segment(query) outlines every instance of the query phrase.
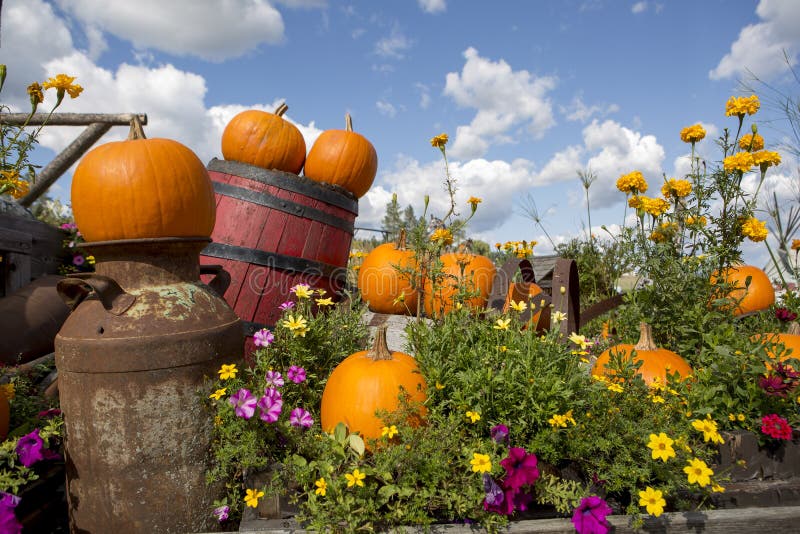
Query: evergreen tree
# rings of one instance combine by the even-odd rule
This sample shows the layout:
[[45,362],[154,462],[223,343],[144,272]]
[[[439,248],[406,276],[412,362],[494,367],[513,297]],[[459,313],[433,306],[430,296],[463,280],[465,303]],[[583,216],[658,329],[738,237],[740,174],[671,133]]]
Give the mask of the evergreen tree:
[[397,199],[397,195],[393,194],[392,199],[386,206],[386,211],[382,223],[382,229],[386,232],[383,234],[385,242],[395,241],[397,239],[400,230],[403,226],[403,222]]

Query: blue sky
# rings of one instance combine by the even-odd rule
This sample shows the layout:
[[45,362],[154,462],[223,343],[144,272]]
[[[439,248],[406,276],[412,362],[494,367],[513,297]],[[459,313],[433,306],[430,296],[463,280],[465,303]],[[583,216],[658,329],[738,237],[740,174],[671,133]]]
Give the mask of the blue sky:
[[[622,1],[618,0],[533,1],[413,0],[255,0],[195,1],[5,0],[2,10],[0,60],[10,66],[3,102],[25,110],[25,86],[61,71],[75,76],[86,89],[79,99],[64,102],[62,112],[147,112],[149,137],[173,137],[193,149],[204,161],[220,156],[220,134],[230,117],[247,108],[273,110],[282,100],[289,104],[288,118],[299,126],[310,146],[322,130],[343,127],[345,113],[352,114],[355,128],[374,143],[379,157],[378,175],[371,191],[360,201],[359,226],[376,227],[393,192],[420,212],[424,194],[431,195],[434,214],[445,212],[442,159],[428,140],[439,133],[449,133],[448,154],[464,213],[468,196],[483,198],[469,233],[490,242],[523,239],[539,241],[538,254],[550,249],[543,232],[521,213],[520,199],[534,197],[550,235],[560,241],[580,233],[586,226],[585,200],[576,170],[590,168],[599,176],[591,190],[593,226],[622,224],[624,197],[613,188],[618,175],[640,169],[652,185],[685,172],[687,147],[678,137],[681,128],[701,121],[710,132],[700,151],[711,161],[720,157],[711,139],[736,123],[723,115],[727,97],[742,94],[740,82],[754,74],[795,96],[800,87],[787,70],[782,50],[795,62],[800,51],[800,2],[793,0]],[[797,179],[797,163],[784,155],[784,165],[770,171],[768,188],[788,198]],[[60,126],[46,131],[36,160],[46,162],[79,132]],[[70,178],[67,174],[51,189],[51,195],[68,201]],[[770,149],[782,142],[782,134],[764,124],[760,127]],[[126,129],[117,127],[101,141],[122,138]],[[775,118],[766,104],[757,119]]]

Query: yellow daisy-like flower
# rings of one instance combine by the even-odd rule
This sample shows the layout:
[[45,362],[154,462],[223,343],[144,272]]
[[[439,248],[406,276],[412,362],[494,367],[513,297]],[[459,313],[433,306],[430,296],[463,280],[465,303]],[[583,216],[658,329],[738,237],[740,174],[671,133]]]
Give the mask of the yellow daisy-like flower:
[[658,517],[663,513],[666,503],[662,491],[652,489],[654,488],[648,486],[645,490],[639,492],[639,506],[645,506],[648,513],[654,517]]
[[767,168],[771,166],[778,166],[781,162],[781,157],[778,152],[763,150],[752,153],[754,165],[758,166],[761,171],[766,171]]
[[381,435],[382,437],[386,437],[390,439],[399,433],[398,432],[396,425],[392,425],[390,426],[385,426],[382,428]]
[[323,477],[322,477],[314,482],[316,487],[315,494],[321,496],[325,496],[327,489],[327,483]]
[[238,371],[235,364],[222,364],[221,368],[217,371],[220,376],[220,379],[225,380],[230,379],[235,377]]
[[710,478],[713,474],[713,472],[702,459],[694,458],[688,462],[687,466],[682,469],[687,475],[687,479],[690,484],[694,484],[695,483],[702,487],[708,486],[711,482]]
[[308,327],[307,320],[303,316],[298,314],[297,316],[290,314],[287,319],[283,320],[281,324],[283,327],[287,328],[293,332],[302,331],[306,332]]
[[445,385],[441,384],[438,380],[435,384],[435,389],[440,390],[444,389],[445,387]]
[[489,455],[478,453],[473,453],[473,457],[470,463],[472,466],[472,471],[478,473],[483,473],[490,472],[492,467],[491,460]]
[[506,319],[497,319],[496,323],[493,327],[494,329],[501,330],[508,330],[511,320],[510,318]]
[[663,196],[668,199],[671,198],[682,198],[688,196],[692,190],[692,185],[688,180],[682,179],[674,179],[674,178],[667,181],[662,187],[661,191]]
[[559,311],[554,311],[551,315],[551,321],[554,323],[559,323],[567,319],[567,314],[563,312]]
[[763,137],[756,133],[756,134],[749,133],[742,136],[739,141],[739,147],[743,150],[750,151],[750,152],[762,150],[764,147],[764,141]]
[[634,171],[632,172],[621,176],[616,183],[617,188],[622,192],[627,194],[629,193],[638,194],[647,191],[648,185],[640,171]]
[[258,505],[258,500],[264,496],[264,492],[257,489],[247,489],[244,499],[245,502],[248,507],[256,508]]
[[311,289],[309,285],[305,284],[298,284],[290,289],[299,299],[311,298],[313,296],[314,290]]
[[44,82],[43,87],[46,90],[52,88],[58,90],[59,100],[63,97],[65,90],[69,95],[73,99],[79,96],[83,89],[79,84],[73,84],[75,77],[68,76],[65,74],[60,74],[50,78]]
[[697,419],[691,422],[694,429],[703,433],[704,442],[709,442],[722,444],[724,441],[718,431],[717,423],[713,420],[709,418],[704,419]]
[[660,459],[665,463],[668,459],[677,456],[672,446],[675,441],[668,437],[665,433],[662,432],[658,435],[654,434],[650,434],[649,438],[650,440],[647,445],[652,451],[652,459],[656,460]]
[[467,411],[465,415],[469,419],[471,423],[475,423],[481,419],[480,413],[473,411]]
[[620,384],[616,383],[610,383],[607,385],[607,389],[612,392],[618,393],[622,393],[624,391],[622,386]]
[[434,231],[430,237],[430,241],[435,243],[441,246],[445,246],[449,245],[453,243],[453,236],[450,230],[445,228],[441,228]]
[[694,143],[701,140],[706,136],[706,132],[700,123],[694,125],[683,128],[680,133],[680,137],[683,142],[690,143]]
[[711,491],[717,493],[721,493],[725,492],[725,488],[720,485],[716,483],[712,483],[711,487]]
[[353,470],[352,474],[348,473],[344,475],[347,481],[347,487],[357,486],[362,487],[364,486],[363,480],[364,480],[367,474],[360,472],[358,468]]
[[724,158],[723,165],[725,172],[732,172],[736,171],[744,173],[750,171],[754,164],[753,154],[743,151]]
[[334,304],[331,297],[326,297],[328,298],[320,298],[316,299],[316,303],[320,306],[330,306],[334,305]]
[[573,343],[578,346],[579,346],[581,350],[585,350],[593,344],[593,342],[586,339],[585,335],[580,335],[574,332],[572,332],[568,339]]
[[752,241],[757,242],[764,241],[768,235],[768,231],[766,227],[766,223],[759,220],[757,218],[751,217],[742,225],[742,235],[746,236]]
[[223,396],[226,394],[226,388],[220,388],[222,389],[218,389],[214,392],[209,395],[209,398],[216,400],[218,400]]
[[430,142],[432,147],[443,149],[449,140],[447,133],[443,133],[438,135],[431,138]]
[[663,396],[659,395],[650,395],[649,397],[652,403],[657,404],[663,404],[665,403],[665,399]]
[[574,419],[572,414],[572,410],[570,410],[563,415],[559,414],[554,414],[549,420],[548,418],[548,423],[554,428],[565,428],[569,425],[566,423],[571,423],[572,425],[576,425],[576,421]]
[[524,312],[527,308],[527,304],[523,301],[521,301],[517,302],[512,299],[510,302],[510,307],[516,311],[522,313],[520,312]]
[[749,97],[730,97],[726,104],[726,116],[737,116],[742,117],[746,114],[752,115],[756,113],[760,107],[760,103],[757,95],[752,95]]

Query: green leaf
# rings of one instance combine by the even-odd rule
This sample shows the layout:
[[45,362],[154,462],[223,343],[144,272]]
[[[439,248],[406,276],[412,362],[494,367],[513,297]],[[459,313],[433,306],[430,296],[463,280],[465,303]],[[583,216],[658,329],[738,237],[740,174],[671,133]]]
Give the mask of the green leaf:
[[349,445],[352,450],[356,452],[359,456],[363,456],[365,452],[365,444],[363,439],[359,435],[355,434],[352,434],[348,436]]
[[344,446],[347,434],[347,430],[345,424],[340,422],[336,426],[334,430],[334,439],[339,443]]

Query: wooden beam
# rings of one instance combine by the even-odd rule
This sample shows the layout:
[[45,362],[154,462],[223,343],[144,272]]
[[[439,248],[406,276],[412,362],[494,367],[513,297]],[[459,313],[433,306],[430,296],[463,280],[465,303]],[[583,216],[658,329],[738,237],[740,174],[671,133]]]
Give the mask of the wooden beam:
[[126,113],[116,114],[84,113],[54,113],[48,118],[48,113],[37,113],[29,118],[29,114],[23,113],[2,113],[0,116],[0,123],[4,124],[22,126],[20,125],[37,126],[43,125],[54,126],[85,126],[96,123],[100,123],[125,126],[129,125],[134,115],[138,116],[139,120],[143,125],[147,125],[147,114],[141,114]]

